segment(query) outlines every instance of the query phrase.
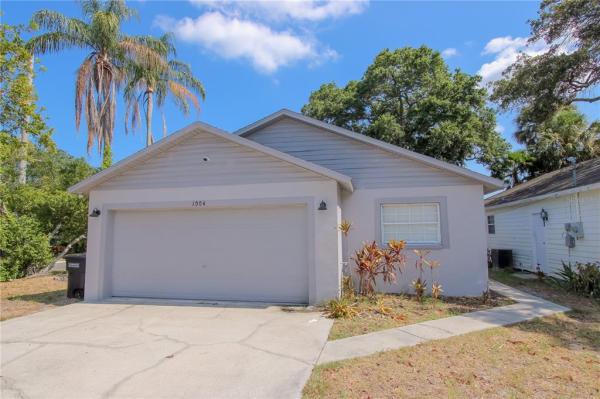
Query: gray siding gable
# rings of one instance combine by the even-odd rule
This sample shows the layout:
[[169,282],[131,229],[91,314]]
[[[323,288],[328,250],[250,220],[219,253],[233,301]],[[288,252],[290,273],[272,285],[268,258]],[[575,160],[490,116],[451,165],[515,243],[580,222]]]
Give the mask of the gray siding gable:
[[169,148],[107,180],[95,189],[102,190],[160,188],[269,183],[304,181],[323,181],[328,179],[314,172],[209,133],[199,131],[176,142]]
[[475,184],[472,180],[448,171],[436,168],[411,159],[406,158],[366,143],[361,142],[294,119],[285,117],[249,133],[246,138],[301,159],[311,162],[351,177],[355,188],[369,188],[468,185]]

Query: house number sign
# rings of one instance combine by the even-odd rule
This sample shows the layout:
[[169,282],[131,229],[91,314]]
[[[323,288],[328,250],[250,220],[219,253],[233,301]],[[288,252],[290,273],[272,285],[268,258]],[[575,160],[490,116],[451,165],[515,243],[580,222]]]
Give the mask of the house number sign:
[[192,206],[195,207],[199,207],[206,206],[206,202],[202,200],[196,200],[192,201]]

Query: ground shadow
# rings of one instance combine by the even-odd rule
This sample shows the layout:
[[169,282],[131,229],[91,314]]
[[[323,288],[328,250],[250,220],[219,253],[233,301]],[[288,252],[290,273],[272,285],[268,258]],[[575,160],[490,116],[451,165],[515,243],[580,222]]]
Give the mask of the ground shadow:
[[7,299],[12,301],[16,300],[41,303],[49,305],[61,306],[69,304],[78,301],[75,299],[66,297],[67,290],[55,290],[41,293],[24,295],[19,295],[8,297]]

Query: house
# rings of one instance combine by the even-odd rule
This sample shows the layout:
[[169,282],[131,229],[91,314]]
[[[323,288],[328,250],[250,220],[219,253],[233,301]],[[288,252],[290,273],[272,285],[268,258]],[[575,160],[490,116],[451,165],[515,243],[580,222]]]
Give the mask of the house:
[[[87,266],[85,300],[98,300],[112,296],[252,301],[316,304],[339,295],[343,263],[366,241],[407,240],[410,248],[427,248],[433,250],[431,257],[443,263],[435,276],[448,295],[478,295],[487,288],[486,246],[483,195],[502,186],[498,180],[283,109],[232,134],[203,123],[195,123],[142,150],[72,187],[70,191],[89,196],[90,217],[88,227]],[[408,264],[400,283],[387,288],[393,291],[408,290],[413,266]],[[343,218],[354,224],[347,239],[342,237],[338,227]]]
[[514,267],[534,272],[540,270],[545,273],[552,273],[562,267],[562,262],[600,262],[600,158],[596,158],[540,176],[487,199],[485,203],[488,228],[488,248],[493,249],[512,249]]

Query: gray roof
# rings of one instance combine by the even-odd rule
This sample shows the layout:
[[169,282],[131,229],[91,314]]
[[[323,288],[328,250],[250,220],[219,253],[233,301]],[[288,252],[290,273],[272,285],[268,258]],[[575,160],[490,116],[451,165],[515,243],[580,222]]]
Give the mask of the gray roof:
[[600,158],[593,159],[576,164],[576,182],[573,178],[573,166],[566,167],[540,176],[495,195],[489,198],[485,201],[485,206],[496,206],[544,195],[589,185],[596,183],[600,183]]

